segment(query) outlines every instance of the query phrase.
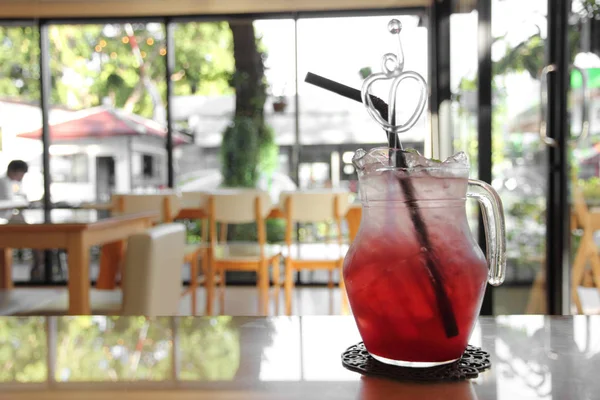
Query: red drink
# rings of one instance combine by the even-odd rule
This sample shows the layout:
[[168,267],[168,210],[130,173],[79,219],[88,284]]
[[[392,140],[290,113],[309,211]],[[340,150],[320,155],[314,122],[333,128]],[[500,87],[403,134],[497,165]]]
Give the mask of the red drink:
[[[344,261],[344,281],[354,316],[367,350],[381,361],[403,365],[418,366],[448,362],[459,358],[465,349],[479,312],[488,276],[487,261],[473,238],[467,223],[465,209],[466,177],[438,177],[421,175],[411,179],[415,188],[416,205],[427,230],[429,248],[424,248],[419,240],[412,222],[409,206],[398,187],[398,179],[408,179],[395,174],[385,173],[369,177],[369,182],[360,189],[363,202],[363,213],[360,230]],[[434,286],[426,263],[427,257],[431,257],[441,278],[439,283],[450,303],[458,329],[458,336],[448,337],[438,305]]]

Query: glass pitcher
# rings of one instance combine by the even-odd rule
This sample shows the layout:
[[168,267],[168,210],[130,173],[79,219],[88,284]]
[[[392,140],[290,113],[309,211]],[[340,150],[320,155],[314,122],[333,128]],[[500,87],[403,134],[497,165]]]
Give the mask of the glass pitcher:
[[[408,367],[430,367],[455,361],[463,355],[480,310],[486,284],[501,285],[505,272],[505,240],[504,217],[500,198],[489,185],[481,181],[468,179],[469,170],[466,155],[461,152],[442,163],[426,159],[417,154],[386,148],[377,148],[369,151],[358,150],[352,160],[358,172],[362,215],[359,231],[345,258],[343,272],[346,289],[354,317],[367,350],[377,360],[390,364]],[[483,213],[487,244],[487,261],[471,234],[466,218],[466,197],[473,197],[479,201]],[[393,160],[402,152],[407,168],[398,168]]]

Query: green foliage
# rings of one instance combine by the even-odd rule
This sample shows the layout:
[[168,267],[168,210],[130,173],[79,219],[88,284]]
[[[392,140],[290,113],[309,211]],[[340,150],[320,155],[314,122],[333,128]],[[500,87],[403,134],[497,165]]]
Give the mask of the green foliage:
[[543,223],[545,217],[543,209],[543,205],[539,204],[539,202],[534,199],[523,199],[522,201],[516,202],[512,205],[508,211],[509,214],[519,219],[525,219],[529,218],[533,220],[538,223]]
[[[104,97],[110,97],[115,107],[120,108],[151,118],[154,112],[152,99],[142,80],[139,62],[133,52],[123,24],[101,25],[54,25],[49,28],[50,51],[52,55],[50,62],[52,80],[51,103],[81,109],[99,105]],[[233,93],[228,82],[234,70],[231,33],[226,22],[204,22],[177,24],[174,35],[176,45],[175,60],[175,70],[172,76],[175,95],[199,94],[204,95],[220,95]],[[30,27],[0,26],[0,95],[18,97],[23,100],[39,101],[39,39],[37,29]],[[165,65],[166,48],[164,26],[154,23],[143,24],[133,23],[132,28],[144,60],[144,72],[159,93],[163,104],[166,100]]]
[[7,96],[18,97],[23,100],[30,101],[38,100],[40,87],[39,82],[40,73],[39,66],[39,40],[38,31],[31,27],[0,26],[0,95]]
[[[257,228],[255,223],[248,224],[240,224],[231,227],[230,231],[231,233],[231,241],[256,242],[258,238],[257,233]],[[266,242],[272,244],[285,242],[285,221],[278,219],[268,219],[265,224],[266,226]]]
[[585,180],[581,179],[577,182],[582,191],[584,197],[587,201],[592,203],[596,203],[600,202],[600,177],[594,177]]
[[259,155],[258,166],[260,173],[264,174],[269,179],[279,166],[278,153],[279,155],[279,149],[275,141],[275,134],[273,129],[267,124],[264,123],[259,126]]
[[223,180],[224,187],[255,187],[258,178],[259,146],[259,132],[256,119],[249,117],[235,117],[223,134],[223,141],[220,149]]
[[215,95],[229,94],[234,93],[228,82],[235,70],[232,43],[232,34],[226,22],[216,22],[204,23],[192,23],[178,24],[175,30],[174,39],[176,46],[176,67],[174,75],[174,91],[176,95],[184,95],[197,94],[210,96]]
[[180,380],[195,380],[224,381],[233,379],[240,365],[240,338],[239,329],[232,321],[231,317],[222,316],[217,318],[204,319],[196,318],[181,318],[179,328],[179,342],[181,353]]
[[39,382],[45,382],[47,375],[47,367],[46,363],[47,351],[44,318],[40,317],[22,318],[12,317],[0,319],[0,382],[20,382],[24,383]]
[[512,72],[519,72],[526,71],[533,79],[537,79],[537,77],[544,65],[545,61],[545,41],[538,35],[533,35],[527,40],[521,43],[516,46],[512,47],[507,43],[505,56],[493,64],[493,69],[494,75],[503,75]]
[[369,67],[364,67],[359,70],[359,74],[362,79],[366,79],[372,73],[372,69]]
[[[512,72],[526,72],[530,75],[532,79],[537,79],[546,62],[545,57],[546,39],[542,39],[539,34],[534,34],[514,47],[506,42],[505,55],[493,64],[493,75],[505,75]],[[572,26],[568,31],[568,37],[571,63],[580,48],[581,31]],[[497,41],[502,40],[503,36],[494,40]],[[584,0],[579,3],[586,3],[588,0]]]
[[[175,320],[167,318],[79,316],[75,317],[60,317],[56,319],[55,379],[59,382],[154,381],[171,380],[174,345],[173,324],[178,323],[179,378],[183,380],[231,380],[239,370],[241,357],[239,328],[230,317],[204,318],[182,318]],[[0,321],[0,382],[20,383],[46,382],[48,378],[47,326],[45,317],[27,317],[23,318],[5,318]]]
[[164,380],[170,378],[171,366],[172,337],[170,318],[157,318],[152,320],[142,317],[61,317],[57,323],[56,377],[57,381],[92,381]]

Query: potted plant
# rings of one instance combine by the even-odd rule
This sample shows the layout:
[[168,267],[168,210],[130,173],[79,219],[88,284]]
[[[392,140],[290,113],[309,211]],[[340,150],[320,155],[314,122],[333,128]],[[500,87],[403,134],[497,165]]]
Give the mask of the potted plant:
[[277,96],[274,98],[273,105],[273,109],[275,113],[284,113],[287,107],[287,100],[285,96],[281,95],[282,96]]

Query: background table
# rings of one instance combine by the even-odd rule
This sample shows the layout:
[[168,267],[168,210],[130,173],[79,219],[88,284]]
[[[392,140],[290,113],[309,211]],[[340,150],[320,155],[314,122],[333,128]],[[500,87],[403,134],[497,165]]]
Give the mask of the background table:
[[[598,399],[600,395],[600,316],[553,317],[533,316],[482,317],[475,328],[470,341],[491,353],[492,368],[473,381],[438,384],[401,383],[379,378],[364,377],[341,367],[341,351],[361,340],[352,317],[323,316],[319,317],[284,317],[262,318],[237,317],[175,318],[169,317],[150,320],[138,317],[114,319],[103,317],[32,318],[28,319],[0,318],[0,331],[7,336],[0,354],[0,365],[4,366],[4,376],[15,377],[0,383],[0,400],[95,399],[264,399],[446,399],[460,400],[514,399]],[[19,341],[37,330],[37,348],[30,341]],[[19,345],[18,359],[11,349]]]
[[12,248],[53,249],[67,249],[69,276],[68,282],[69,296],[69,313],[77,315],[90,314],[89,287],[90,289],[89,258],[90,247],[98,245],[115,244],[106,246],[101,253],[101,263],[116,265],[119,261],[120,254],[114,255],[114,249],[121,251],[120,243],[132,234],[141,232],[149,228],[157,213],[143,213],[132,215],[102,218],[93,210],[56,209],[51,211],[49,222],[45,222],[43,210],[25,210],[15,215],[9,220],[0,220],[0,289],[10,289],[12,285]]

